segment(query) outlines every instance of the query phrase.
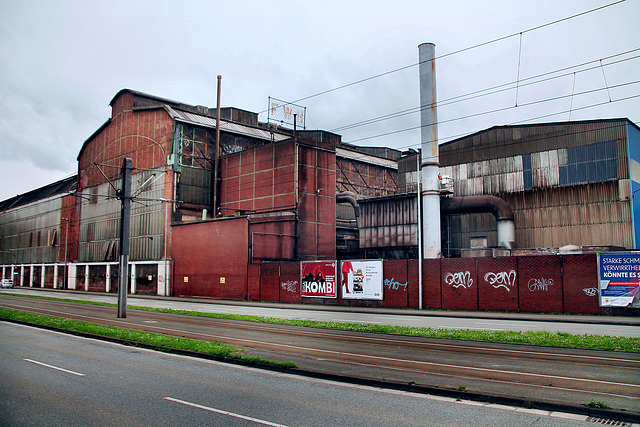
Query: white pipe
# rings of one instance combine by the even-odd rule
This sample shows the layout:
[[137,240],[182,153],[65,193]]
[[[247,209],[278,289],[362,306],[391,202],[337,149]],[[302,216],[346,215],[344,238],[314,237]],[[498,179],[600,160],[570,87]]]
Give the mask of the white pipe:
[[422,163],[421,168],[422,200],[423,258],[428,259],[439,258],[441,254],[440,192],[439,175],[439,162],[436,107],[435,45],[430,42],[419,45],[420,100],[421,124],[421,143]]

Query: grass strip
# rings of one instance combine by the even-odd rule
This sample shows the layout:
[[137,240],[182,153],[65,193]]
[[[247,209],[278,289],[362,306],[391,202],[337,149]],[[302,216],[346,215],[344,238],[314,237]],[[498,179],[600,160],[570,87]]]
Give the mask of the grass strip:
[[640,338],[585,334],[577,335],[564,332],[530,331],[504,331],[430,328],[371,324],[350,323],[276,318],[245,315],[211,313],[133,306],[129,306],[134,309],[176,314],[199,316],[265,323],[274,323],[288,325],[361,332],[452,339],[548,346],[616,351],[640,352]]
[[199,353],[223,359],[230,359],[284,368],[296,368],[296,363],[275,361],[256,357],[245,356],[242,349],[218,342],[210,341],[204,341],[134,330],[105,326],[92,323],[19,311],[0,308],[0,318],[10,320],[84,334],[120,340],[132,345],[144,345],[160,351],[169,352],[173,350],[179,350]]
[[[520,344],[615,351],[640,352],[640,338],[587,334],[572,334],[564,332],[532,331],[503,331],[429,328],[371,324],[315,321],[311,320],[285,319],[259,316],[201,312],[171,309],[136,306],[129,305],[128,308],[133,309],[166,313],[254,322],[350,331],[426,337],[491,342]],[[103,303],[38,296],[19,295],[26,297],[108,306],[117,306],[110,303]]]

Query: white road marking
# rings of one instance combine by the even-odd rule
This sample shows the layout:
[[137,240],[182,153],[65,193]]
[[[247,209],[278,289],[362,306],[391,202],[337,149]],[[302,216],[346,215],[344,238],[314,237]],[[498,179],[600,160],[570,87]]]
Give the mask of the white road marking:
[[26,358],[22,360],[32,363],[46,367],[60,371],[78,376],[85,376],[85,374],[80,373],[69,370],[51,365],[41,362]]
[[165,397],[164,399],[170,401],[182,404],[188,406],[196,408],[205,410],[216,413],[229,416],[248,421],[270,426],[281,427],[285,427],[284,425],[275,423],[234,413],[202,405],[173,398],[169,397]]

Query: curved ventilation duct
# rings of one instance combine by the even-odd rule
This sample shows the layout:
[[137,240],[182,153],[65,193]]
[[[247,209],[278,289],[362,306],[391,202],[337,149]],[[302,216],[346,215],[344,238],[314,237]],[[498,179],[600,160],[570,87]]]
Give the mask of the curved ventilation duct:
[[514,215],[512,209],[506,201],[498,197],[490,195],[484,195],[482,196],[450,197],[442,197],[440,201],[441,214],[448,214],[483,213],[492,213],[496,219],[497,223],[497,229],[498,247],[510,249],[515,248],[515,232]]
[[359,221],[360,211],[359,205],[356,198],[356,193],[346,191],[336,193],[336,203],[348,203],[352,205],[354,209],[356,225],[358,232],[360,231],[360,225]]

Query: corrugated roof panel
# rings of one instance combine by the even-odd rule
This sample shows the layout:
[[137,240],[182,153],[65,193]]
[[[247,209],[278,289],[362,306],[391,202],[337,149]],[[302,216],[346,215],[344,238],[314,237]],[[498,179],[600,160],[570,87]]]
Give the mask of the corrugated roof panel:
[[[274,141],[280,141],[291,138],[290,135],[275,133],[263,129],[259,129],[236,123],[220,120],[220,130],[234,134],[238,134],[268,141],[272,141],[272,134]],[[180,110],[173,109],[171,106],[165,105],[167,111],[174,120],[211,128],[216,128],[216,119],[212,117],[200,115]]]
[[347,150],[340,148],[336,148],[336,155],[339,157],[348,159],[352,160],[356,160],[364,163],[368,163],[397,170],[398,168],[397,162],[390,160],[376,157],[365,154],[358,152]]

